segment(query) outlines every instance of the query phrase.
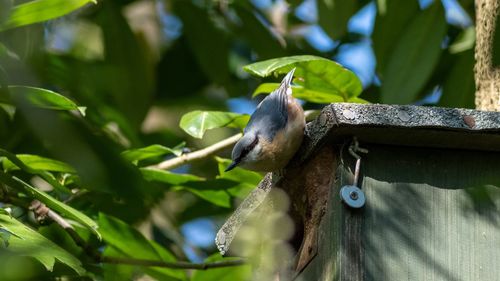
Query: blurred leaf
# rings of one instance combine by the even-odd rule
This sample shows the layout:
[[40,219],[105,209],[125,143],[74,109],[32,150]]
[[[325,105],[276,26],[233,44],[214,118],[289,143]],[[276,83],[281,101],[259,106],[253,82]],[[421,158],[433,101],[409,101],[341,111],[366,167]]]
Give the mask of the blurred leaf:
[[354,73],[335,62],[324,58],[307,55],[302,56],[292,56],[268,60],[255,63],[245,66],[244,70],[254,75],[261,77],[267,77],[273,75],[284,74],[288,73],[291,69],[296,68],[294,83],[307,89],[320,92],[325,92],[340,96],[345,101],[357,96],[362,92],[362,85],[359,79]]
[[87,216],[81,212],[64,203],[57,200],[44,192],[39,190],[35,188],[18,178],[0,171],[0,180],[11,187],[25,192],[29,196],[40,201],[53,210],[66,217],[74,220],[80,223],[88,228],[94,232],[100,240],[101,235],[97,229],[98,227],[96,223],[91,219]]
[[[74,174],[76,172],[72,167],[67,164],[63,162],[48,158],[43,157],[36,155],[23,154],[19,154],[15,156],[27,166],[33,169],[37,170],[57,172]],[[4,171],[8,172],[14,170],[18,170],[22,167],[19,167],[8,159],[7,158],[2,161]]]
[[[8,230],[0,227],[0,249],[8,247],[10,238],[13,234]],[[5,215],[7,214],[5,214],[0,212],[0,214]],[[9,216],[9,217],[13,218],[10,216]]]
[[[191,281],[223,281],[246,280],[250,280],[251,274],[251,265],[243,265],[239,266],[213,269],[203,271],[199,270],[194,272]],[[237,259],[235,258],[227,257],[223,257],[218,253],[210,256],[206,258],[204,262],[208,262],[227,261]]]
[[338,39],[345,35],[347,31],[347,25],[349,20],[353,14],[357,11],[358,5],[357,1],[351,0],[352,1],[338,0],[317,0],[318,19],[318,23],[329,36],[333,39]]
[[11,11],[11,13],[6,20],[0,27],[0,31],[21,26],[27,25],[52,19],[65,15],[83,6],[88,3],[96,3],[96,0],[36,0],[14,6]]
[[151,103],[155,81],[153,59],[144,36],[140,34],[135,34],[124,15],[118,1],[101,1],[101,8],[96,16],[95,22],[101,27],[104,44],[105,62],[94,64],[88,73],[80,73],[83,77],[88,79],[92,93],[100,102],[119,111],[129,121],[120,123],[121,128],[124,123],[135,131],[140,127]]
[[286,53],[283,47],[280,43],[286,44],[283,38],[277,32],[273,32],[271,24],[266,26],[262,20],[257,18],[257,12],[254,11],[250,3],[240,1],[234,3],[233,7],[240,20],[239,24],[236,29],[235,33],[240,35],[246,42],[257,54],[260,59],[266,59],[276,57],[284,56]]
[[442,51],[441,47],[446,31],[447,26],[444,14],[444,10],[440,2],[436,2],[417,16],[408,27],[398,41],[388,61],[383,77],[383,81],[381,89],[381,100],[383,103],[398,104],[407,104],[413,102],[417,96],[419,92],[425,85],[438,61]]
[[173,2],[173,11],[181,18],[183,25],[183,31],[188,43],[204,73],[213,81],[220,85],[228,86],[230,79],[228,53],[229,55],[229,42],[228,38],[222,29],[219,29],[209,15],[209,9],[204,9],[190,1],[178,0]]
[[[7,19],[11,12],[12,4],[12,0],[0,0],[0,26],[1,26],[3,22]],[[0,43],[0,47],[1,49],[1,45]]]
[[[12,99],[16,99],[21,98],[27,101],[32,105],[38,107],[47,109],[62,110],[78,110],[84,117],[86,108],[77,106],[73,101],[69,99],[64,96],[52,91],[44,89],[32,87],[24,86],[9,86],[8,88]],[[10,100],[6,97],[0,96],[0,102],[10,103]]]
[[450,45],[449,50],[452,54],[458,53],[472,49],[474,46],[476,37],[475,32],[475,28],[476,27],[472,26],[467,28],[462,32],[461,32],[454,42]]
[[196,138],[202,138],[206,130],[217,128],[226,127],[244,128],[244,127],[248,122],[250,116],[230,112],[210,111],[192,111],[182,116],[180,123],[180,127],[187,133],[192,136]]
[[[99,216],[99,226],[104,240],[109,245],[128,257],[169,262],[175,262],[176,260],[175,256],[166,249],[147,239],[135,229],[119,219],[100,213]],[[143,269],[146,273],[150,272],[153,273],[157,276],[162,276],[162,280],[185,280],[186,276],[184,271],[165,268],[147,267]]]
[[[129,265],[111,264],[104,263],[102,266],[104,279],[102,280],[112,281],[134,280],[134,274],[137,269],[133,266]],[[106,247],[103,252],[103,256],[122,257],[128,257],[123,254],[116,249],[111,247]]]
[[179,157],[182,153],[182,149],[185,145],[185,142],[184,142],[173,148],[169,148],[158,144],[148,146],[143,148],[133,149],[127,150],[122,152],[122,156],[129,161],[133,162],[138,161],[171,153]]
[[179,185],[184,184],[188,182],[195,181],[203,181],[206,179],[193,175],[189,174],[185,174],[175,173],[169,171],[153,168],[140,168],[140,170],[146,180],[160,182],[165,183],[171,185]]
[[11,250],[13,253],[26,256],[30,256],[42,263],[47,270],[52,271],[56,260],[57,260],[67,265],[80,275],[84,274],[85,270],[78,259],[54,243],[22,223],[11,217],[4,214],[0,214],[0,226],[15,234],[15,235],[10,236],[8,250]]
[[405,1],[397,0],[379,0],[377,3],[377,11],[372,38],[373,44],[373,48],[377,63],[376,66],[378,74],[383,76],[387,64],[392,52],[393,52],[400,37],[407,32],[407,25],[414,20],[419,11],[419,4],[417,0],[409,0]]
[[453,65],[451,70],[444,83],[442,91],[442,95],[438,103],[439,106],[458,108],[475,108],[475,85],[473,69],[475,61],[474,58],[474,49],[470,49],[467,51],[461,52]]

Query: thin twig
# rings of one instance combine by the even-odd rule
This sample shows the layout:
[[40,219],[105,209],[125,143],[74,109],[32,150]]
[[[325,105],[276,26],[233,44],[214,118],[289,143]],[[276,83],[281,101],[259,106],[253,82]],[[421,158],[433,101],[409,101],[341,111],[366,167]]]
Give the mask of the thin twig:
[[200,150],[189,153],[184,154],[178,157],[167,160],[154,165],[148,166],[148,168],[154,168],[158,169],[167,170],[175,168],[190,162],[203,159],[213,154],[234,144],[241,138],[242,134],[240,133],[235,135]]

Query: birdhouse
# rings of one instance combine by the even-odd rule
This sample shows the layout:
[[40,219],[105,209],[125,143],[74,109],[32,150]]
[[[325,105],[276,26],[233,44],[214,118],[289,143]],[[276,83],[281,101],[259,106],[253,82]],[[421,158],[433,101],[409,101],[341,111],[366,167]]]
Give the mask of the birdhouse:
[[307,137],[297,155],[284,172],[271,181],[267,177],[255,192],[260,194],[272,187],[280,187],[288,193],[292,201],[292,212],[298,216],[303,234],[294,267],[295,280],[500,280],[500,113],[430,107],[338,103],[326,106],[316,120],[308,124]]

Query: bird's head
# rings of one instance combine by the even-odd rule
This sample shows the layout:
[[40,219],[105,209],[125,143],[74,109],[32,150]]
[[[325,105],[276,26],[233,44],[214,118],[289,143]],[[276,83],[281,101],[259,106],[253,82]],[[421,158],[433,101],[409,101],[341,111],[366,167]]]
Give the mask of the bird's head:
[[258,134],[253,132],[246,132],[243,136],[236,144],[233,149],[232,154],[232,163],[227,167],[225,171],[229,171],[233,169],[238,165],[243,166],[247,164],[251,164],[257,161],[259,158],[260,153],[262,149],[260,143]]

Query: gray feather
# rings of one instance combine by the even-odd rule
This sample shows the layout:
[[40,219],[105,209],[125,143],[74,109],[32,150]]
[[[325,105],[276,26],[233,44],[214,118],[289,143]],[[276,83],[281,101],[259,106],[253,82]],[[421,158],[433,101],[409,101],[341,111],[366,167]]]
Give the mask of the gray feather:
[[291,83],[295,69],[294,68],[284,77],[279,87],[266,97],[262,101],[258,106],[252,115],[244,131],[245,135],[248,132],[253,132],[264,137],[269,141],[272,141],[276,133],[286,127],[288,120],[288,109],[287,111],[288,97],[287,90]]

